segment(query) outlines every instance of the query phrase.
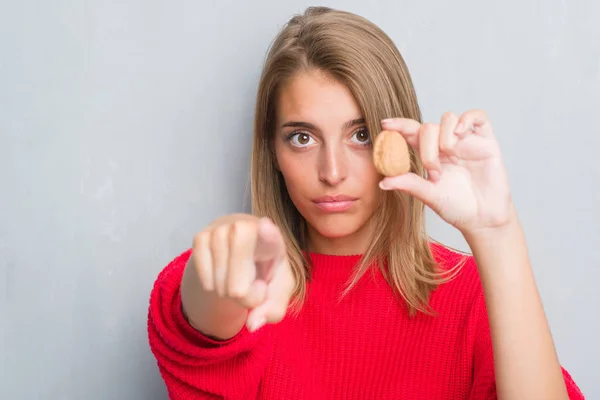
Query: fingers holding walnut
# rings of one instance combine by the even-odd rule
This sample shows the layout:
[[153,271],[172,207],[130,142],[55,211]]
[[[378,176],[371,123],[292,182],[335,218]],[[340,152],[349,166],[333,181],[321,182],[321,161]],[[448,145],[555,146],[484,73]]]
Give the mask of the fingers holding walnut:
[[411,163],[408,145],[404,137],[398,132],[388,130],[384,130],[379,134],[375,140],[373,151],[373,160],[376,170],[384,176],[395,176],[405,174],[410,171]]

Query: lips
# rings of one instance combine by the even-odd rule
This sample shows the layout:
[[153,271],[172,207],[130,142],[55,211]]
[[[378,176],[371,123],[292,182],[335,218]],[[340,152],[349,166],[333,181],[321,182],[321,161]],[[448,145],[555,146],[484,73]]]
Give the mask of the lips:
[[314,204],[323,211],[328,212],[342,212],[346,211],[352,207],[358,199],[350,196],[342,195],[337,195],[333,196],[323,196],[313,200]]

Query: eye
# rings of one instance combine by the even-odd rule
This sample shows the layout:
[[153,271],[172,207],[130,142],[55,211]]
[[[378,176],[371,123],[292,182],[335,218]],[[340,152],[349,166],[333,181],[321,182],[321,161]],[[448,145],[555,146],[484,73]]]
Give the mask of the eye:
[[313,139],[310,135],[305,133],[300,132],[298,133],[292,133],[289,137],[289,139],[293,146],[298,147],[305,147],[311,144],[312,144]]
[[369,133],[367,129],[365,128],[361,128],[354,133],[352,137],[354,142],[360,145],[369,145],[371,142],[371,138]]

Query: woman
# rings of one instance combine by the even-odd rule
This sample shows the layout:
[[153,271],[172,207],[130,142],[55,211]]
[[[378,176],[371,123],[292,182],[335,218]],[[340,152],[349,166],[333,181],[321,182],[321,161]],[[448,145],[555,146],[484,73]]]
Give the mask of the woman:
[[[568,399],[584,398],[568,373],[560,366],[529,264],[525,240],[510,195],[506,171],[490,122],[482,111],[469,111],[459,116],[446,112],[439,123],[423,124],[409,72],[393,42],[375,25],[356,15],[319,7],[292,18],[279,34],[269,52],[259,84],[256,107],[252,161],[252,215],[237,214],[221,217],[195,235],[192,249],[175,258],[160,274],[151,293],[148,325],[150,345],[172,399]],[[372,142],[381,129],[398,131],[411,146],[411,173],[382,179],[373,166]],[[424,227],[424,204],[463,234],[474,256],[458,253],[428,239]]]

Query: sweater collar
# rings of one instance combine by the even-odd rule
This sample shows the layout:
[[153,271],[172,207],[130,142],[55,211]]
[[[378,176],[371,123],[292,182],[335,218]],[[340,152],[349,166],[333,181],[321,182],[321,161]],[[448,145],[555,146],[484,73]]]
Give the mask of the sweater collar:
[[336,278],[347,279],[352,273],[357,265],[361,260],[363,254],[343,255],[334,255],[311,252],[307,253],[311,260],[313,265],[313,271],[312,269],[313,278]]

